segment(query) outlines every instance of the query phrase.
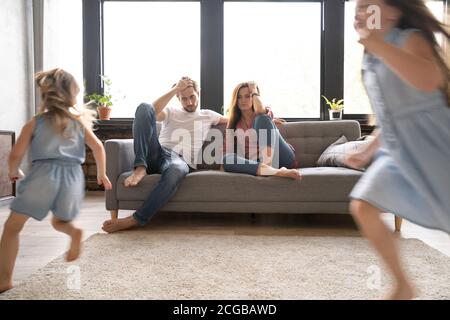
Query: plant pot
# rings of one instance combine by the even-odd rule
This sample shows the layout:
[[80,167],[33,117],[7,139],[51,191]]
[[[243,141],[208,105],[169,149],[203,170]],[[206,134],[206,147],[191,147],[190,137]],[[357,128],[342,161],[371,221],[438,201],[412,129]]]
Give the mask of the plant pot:
[[329,109],[329,119],[332,120],[342,120],[342,110],[335,110]]
[[100,121],[101,120],[110,120],[111,108],[107,106],[98,106],[97,109]]

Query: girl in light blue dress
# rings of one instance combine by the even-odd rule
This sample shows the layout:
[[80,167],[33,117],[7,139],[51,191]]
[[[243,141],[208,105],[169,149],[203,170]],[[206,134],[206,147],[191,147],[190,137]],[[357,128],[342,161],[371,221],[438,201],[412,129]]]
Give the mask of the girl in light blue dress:
[[102,144],[92,132],[91,127],[93,118],[92,113],[84,109],[82,113],[73,107],[76,103],[76,97],[80,90],[72,75],[61,69],[55,69],[45,72],[39,72],[36,76],[36,83],[41,92],[41,105],[40,112],[23,127],[19,137],[11,152],[9,159],[9,177],[13,182],[24,177],[19,167],[27,149],[32,161],[32,167],[28,174],[18,186],[18,194],[11,204],[11,213],[4,225],[0,246],[0,293],[13,287],[12,276],[19,245],[19,234],[27,220],[31,217],[37,220],[43,220],[51,210],[53,214],[52,224],[55,229],[66,234],[71,237],[71,244],[66,257],[66,261],[73,261],[79,256],[82,237],[82,230],[75,227],[72,222],[79,212],[84,195],[84,176],[81,166],[85,158],[85,142],[92,150],[97,163],[97,179],[99,184],[103,184],[106,189],[111,189],[111,184],[105,173],[105,152]]
[[[450,233],[450,123],[449,88],[450,72],[441,55],[441,50],[435,38],[435,32],[443,35],[444,39],[450,37],[441,24],[435,19],[422,0],[357,0],[355,27],[361,37],[359,41],[365,48],[363,63],[363,79],[369,98],[374,109],[379,127],[375,140],[365,151],[347,156],[346,163],[354,167],[364,167],[375,154],[375,160],[351,192],[350,210],[359,226],[386,263],[395,280],[395,287],[389,299],[409,299],[414,297],[414,290],[402,267],[393,235],[380,218],[380,212],[389,212],[428,228],[437,229]],[[368,24],[374,22],[370,5],[376,5],[381,14],[379,28],[371,28]]]

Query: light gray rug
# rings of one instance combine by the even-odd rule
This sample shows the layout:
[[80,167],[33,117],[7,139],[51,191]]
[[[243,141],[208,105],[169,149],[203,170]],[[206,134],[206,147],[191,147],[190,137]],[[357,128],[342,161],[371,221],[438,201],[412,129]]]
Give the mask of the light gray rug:
[[[97,234],[87,239],[82,257],[77,262],[69,264],[59,257],[13,289],[1,295],[0,299],[370,299],[379,297],[388,289],[390,282],[379,261],[366,240],[359,237],[317,237],[305,236],[196,234],[179,232],[175,233],[147,230],[137,230],[109,235]],[[419,241],[402,239],[400,243],[408,269],[420,292],[419,299],[450,299],[450,258]]]

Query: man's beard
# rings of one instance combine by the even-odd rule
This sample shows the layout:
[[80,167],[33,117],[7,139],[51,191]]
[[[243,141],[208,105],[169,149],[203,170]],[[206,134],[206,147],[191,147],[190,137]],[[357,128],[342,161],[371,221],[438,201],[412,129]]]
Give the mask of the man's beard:
[[191,106],[183,107],[186,112],[188,112],[192,113],[196,111],[197,107],[192,105]]

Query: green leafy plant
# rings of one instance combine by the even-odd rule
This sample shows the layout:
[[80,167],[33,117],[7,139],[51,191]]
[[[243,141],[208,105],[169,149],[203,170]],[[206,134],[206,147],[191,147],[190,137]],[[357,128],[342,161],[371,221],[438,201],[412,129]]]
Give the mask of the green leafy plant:
[[344,109],[344,103],[343,105],[344,99],[342,99],[336,102],[336,98],[335,98],[331,101],[326,97],[322,95],[323,98],[325,99],[326,103],[329,107],[329,109],[336,111],[340,111]]
[[112,81],[107,77],[103,75],[100,75],[101,78],[104,84],[104,94],[100,94],[96,93],[89,95],[86,96],[86,100],[88,100],[88,104],[92,103],[101,106],[111,107],[113,105],[112,98],[111,89]]

